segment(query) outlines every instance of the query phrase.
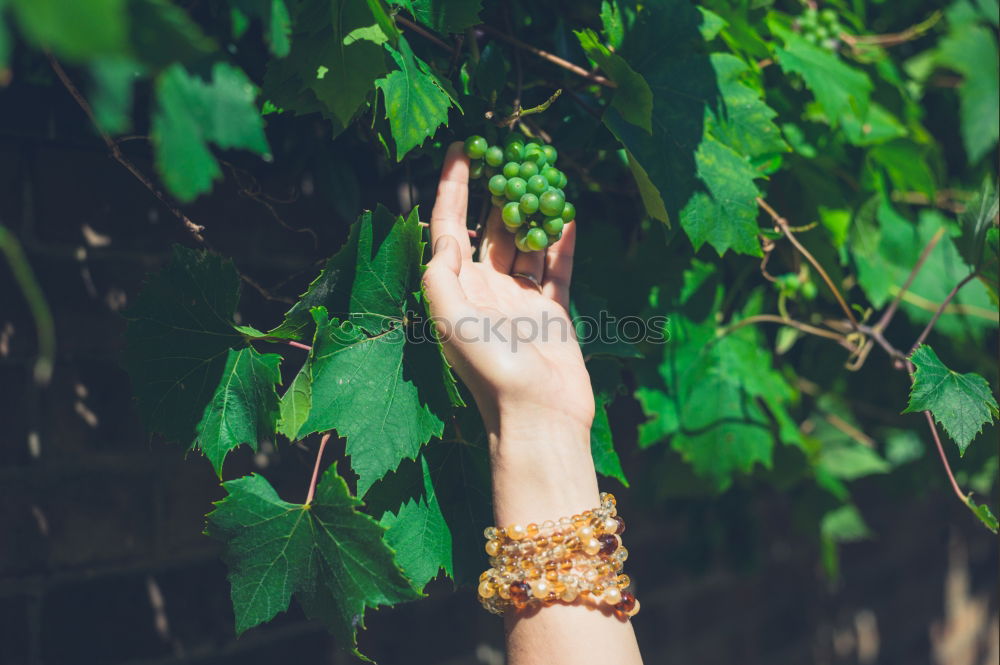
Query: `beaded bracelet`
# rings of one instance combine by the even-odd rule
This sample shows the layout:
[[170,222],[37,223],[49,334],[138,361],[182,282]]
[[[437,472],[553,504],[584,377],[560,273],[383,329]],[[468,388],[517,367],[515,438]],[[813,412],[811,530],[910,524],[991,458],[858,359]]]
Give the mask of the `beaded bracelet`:
[[558,601],[570,603],[580,600],[594,604],[606,604],[621,618],[634,616],[639,611],[639,603],[627,589],[631,583],[629,577],[621,572],[629,551],[621,545],[621,535],[625,529],[625,522],[617,515],[616,500],[610,493],[601,493],[601,506],[580,514],[538,524],[512,525],[506,528],[488,527],[484,532],[491,568],[481,573],[478,593],[481,604],[492,613],[501,614],[512,607],[519,610],[532,605],[549,605]]

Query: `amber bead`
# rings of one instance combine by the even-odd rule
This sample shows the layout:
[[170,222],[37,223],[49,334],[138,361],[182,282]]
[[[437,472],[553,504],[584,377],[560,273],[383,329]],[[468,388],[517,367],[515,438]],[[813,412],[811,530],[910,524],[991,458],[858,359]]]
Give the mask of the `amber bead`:
[[549,543],[547,538],[543,537],[539,537],[535,542],[535,546],[540,549],[543,549],[547,547]]
[[533,538],[537,536],[539,532],[539,528],[537,524],[532,523],[527,525],[526,530],[527,535],[529,538]]
[[497,540],[488,540],[485,546],[485,550],[487,554],[491,557],[497,556],[500,551],[500,542]]
[[615,516],[613,519],[617,522],[618,526],[617,530],[615,532],[618,536],[625,532],[625,523],[623,519],[619,516]]
[[618,549],[620,541],[616,535],[612,534],[601,534],[598,538],[601,544],[600,553],[606,556],[610,555]]
[[562,543],[565,539],[565,535],[561,533],[557,532],[552,534],[551,539],[552,543],[558,544]]
[[631,593],[627,591],[623,591],[621,594],[621,600],[614,608],[628,614],[633,611],[637,603],[635,596]]
[[550,581],[555,582],[558,578],[558,572],[555,570],[548,570],[545,574],[545,578]]

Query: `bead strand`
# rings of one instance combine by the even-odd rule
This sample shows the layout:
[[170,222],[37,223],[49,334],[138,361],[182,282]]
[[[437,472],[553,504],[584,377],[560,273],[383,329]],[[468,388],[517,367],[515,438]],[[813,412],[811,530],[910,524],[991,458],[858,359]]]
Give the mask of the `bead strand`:
[[631,583],[629,576],[620,573],[629,551],[622,546],[621,535],[625,529],[625,523],[617,514],[615,497],[602,492],[600,507],[581,514],[539,524],[511,525],[505,528],[490,527],[483,531],[491,567],[481,575],[478,591],[481,602],[487,610],[499,614],[511,608],[520,609],[534,603],[548,605],[557,602],[571,603],[581,600],[595,604],[607,604],[622,617],[633,617],[638,611],[638,602],[628,588]]

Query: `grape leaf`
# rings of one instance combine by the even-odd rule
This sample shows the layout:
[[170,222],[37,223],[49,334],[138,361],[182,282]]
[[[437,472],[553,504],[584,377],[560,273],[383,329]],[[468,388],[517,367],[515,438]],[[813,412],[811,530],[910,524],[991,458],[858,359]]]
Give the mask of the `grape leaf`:
[[421,589],[443,569],[449,577],[453,576],[453,551],[451,531],[443,515],[436,493],[426,455],[422,454],[414,461],[406,461],[371,488],[365,498],[368,509],[375,514],[381,513],[380,524],[388,529],[385,539],[388,545],[397,552],[397,562],[415,588]]
[[171,263],[162,271],[150,277],[133,305],[124,313],[128,321],[124,359],[138,402],[139,410],[147,429],[202,450],[219,476],[227,453],[245,442],[256,450],[259,440],[273,436],[278,414],[278,399],[274,388],[280,381],[280,355],[261,354],[246,344],[247,336],[260,337],[248,328],[232,324],[239,296],[239,277],[231,262],[209,253],[175,246]]
[[961,235],[956,241],[956,246],[965,263],[972,269],[977,269],[983,264],[987,247],[986,237],[990,229],[995,227],[994,220],[1000,210],[1000,200],[994,187],[990,180],[986,180],[975,198],[969,202],[960,218]]
[[836,127],[848,116],[863,121],[867,116],[873,85],[868,75],[845,64],[840,58],[823,48],[811,44],[796,34],[783,30],[777,30],[784,39],[785,47],[775,47],[776,61],[785,73],[799,74],[813,93],[831,125]]
[[335,137],[349,124],[374,89],[374,81],[386,72],[384,53],[378,42],[369,39],[347,38],[360,29],[372,29],[382,33],[366,3],[344,0],[309,0],[296,5],[290,53],[283,60],[270,60],[264,79],[264,93],[280,107],[298,114],[319,113],[330,122]]
[[373,519],[357,510],[361,503],[352,497],[333,464],[323,475],[311,505],[284,502],[264,477],[254,474],[223,483],[227,496],[215,504],[215,508],[207,517],[207,534],[223,542],[238,633],[269,620],[287,608],[294,594],[309,617],[325,622],[337,639],[356,648],[356,627],[363,627],[365,609],[404,602],[419,597],[395,563],[392,551],[383,541],[384,531]]
[[90,72],[93,83],[89,98],[97,126],[104,131],[113,134],[126,131],[131,125],[131,117],[133,102],[133,85],[143,71],[143,67],[129,57],[111,57],[95,58],[90,65]]
[[[924,248],[942,228],[951,228],[951,222],[935,211],[922,209],[915,224],[900,214],[883,197],[874,208],[879,227],[873,231],[859,235],[857,219],[854,227],[853,258],[856,265],[859,284],[875,307],[882,307],[901,289]],[[930,253],[905,294],[900,308],[911,321],[926,324],[953,286],[968,275],[969,269],[959,253],[951,236],[946,232]],[[961,305],[962,310],[956,311],[950,308],[942,314],[935,326],[935,330],[950,335],[967,335],[980,340],[984,332],[997,327],[997,315],[984,284],[977,280],[965,285],[955,297],[953,303]]]
[[482,9],[481,0],[394,0],[394,4],[401,6],[409,12],[419,22],[439,32],[448,33],[461,33],[467,28],[480,24],[479,14]]
[[197,60],[218,52],[219,46],[203,32],[186,11],[169,0],[131,0],[128,4],[130,24],[131,54],[153,70],[163,69],[175,63],[194,64]]
[[156,151],[156,167],[169,189],[181,200],[189,201],[210,190],[214,180],[221,176],[219,165],[209,148],[210,142],[222,149],[242,148],[267,156],[269,151],[261,117],[255,106],[255,88],[242,71],[226,63],[218,62],[212,67],[212,80],[206,81],[190,74],[181,65],[173,65],[159,75],[156,84],[157,105],[152,120],[152,138]]
[[265,38],[272,54],[280,58],[287,56],[291,47],[292,22],[285,0],[230,0],[231,6],[243,12],[247,15],[256,17],[263,25]]
[[351,456],[351,466],[359,475],[358,494],[363,495],[374,482],[396,467],[405,458],[414,458],[423,444],[443,431],[443,415],[450,405],[439,375],[430,368],[440,367],[440,356],[436,346],[429,343],[407,343],[405,329],[392,328],[371,338],[350,323],[330,320],[324,307],[317,307],[312,311],[316,325],[315,339],[307,362],[310,374],[309,383],[313,408],[301,426],[290,438],[301,438],[311,433],[334,429],[347,440],[346,453]]
[[282,396],[279,402],[279,417],[276,428],[277,432],[294,441],[297,433],[305,422],[312,407],[311,372],[309,366],[304,364]]
[[998,521],[987,504],[978,504],[970,497],[966,499],[966,504],[987,528],[995,534],[998,532]]
[[388,120],[396,146],[396,157],[399,162],[412,149],[422,144],[424,140],[434,135],[439,125],[448,125],[448,112],[453,104],[453,98],[423,60],[414,55],[406,39],[401,36],[398,50],[387,44],[383,45],[390,54],[398,67],[386,76],[375,81],[375,87],[383,92],[385,103],[385,116]]
[[164,270],[149,277],[139,296],[124,314],[128,321],[124,362],[130,375],[140,414],[148,430],[160,432],[169,438],[187,443],[196,439],[196,429],[225,369],[230,349],[243,344],[243,337],[233,328],[232,319],[239,298],[239,277],[231,262],[209,253],[196,251],[175,245],[171,262]]
[[588,361],[588,370],[594,390],[595,404],[595,414],[590,433],[591,454],[597,473],[614,478],[628,488],[629,483],[624,473],[619,456],[615,448],[613,436],[607,411],[608,406],[614,399],[622,383],[620,363],[616,360],[611,358],[601,358]]
[[246,442],[256,451],[259,440],[272,436],[274,432],[278,413],[278,398],[275,387],[281,380],[279,367],[282,356],[275,354],[261,354],[249,346],[238,349],[229,349],[225,367],[212,399],[206,407],[204,416],[197,426],[198,435],[193,446],[200,448],[212,464],[217,474],[221,477],[222,465],[228,452]]
[[[777,145],[781,138],[758,94],[741,80],[749,69],[731,54],[702,55],[703,38],[700,28],[705,17],[685,0],[645,5],[633,25],[627,31],[619,54],[648,84],[653,94],[652,135],[628,121],[614,106],[605,110],[604,123],[627,149],[648,210],[652,217],[678,219],[697,250],[707,242],[721,254],[728,250],[759,256],[755,177],[759,177],[746,156],[737,151],[753,144],[735,137],[753,133]],[[646,181],[657,189],[664,206],[643,186]],[[751,96],[758,101],[747,111],[743,110]]]
[[958,29],[952,29],[939,45],[937,56],[937,62],[961,73],[965,77],[958,90],[960,103],[961,133],[969,164],[975,164],[995,147],[1000,136],[1000,126],[996,120],[1000,110],[1000,82],[1000,69],[995,31],[980,25],[967,24]]
[[[771,411],[784,410],[794,397],[794,393],[781,374],[773,370],[771,354],[761,345],[757,331],[749,327],[739,328],[719,337],[711,313],[700,323],[683,314],[671,315],[670,340],[663,348],[663,359],[656,374],[638,373],[637,378],[641,383],[636,395],[650,419],[640,430],[640,445],[647,447],[668,438],[672,447],[704,478],[720,491],[728,487],[735,473],[748,473],[758,463],[770,468],[774,441],[774,423],[759,403],[763,399]],[[705,297],[695,286],[702,278],[701,269],[685,272],[685,287],[676,306]],[[757,296],[748,303],[743,315],[751,315],[760,304]],[[721,289],[716,285],[713,310],[721,305]],[[784,413],[778,422],[790,418]],[[783,441],[790,438],[782,433]]]
[[392,215],[384,206],[379,205],[374,212],[366,211],[350,229],[348,238],[338,252],[327,261],[322,271],[295,305],[287,312],[283,323],[268,334],[274,336],[301,339],[306,336],[313,322],[310,309],[321,305],[338,318],[350,318],[353,323],[372,333],[380,332],[388,326],[402,324],[409,295],[419,290],[420,262],[423,246],[418,209],[414,208],[406,219]]
[[84,2],[73,0],[10,0],[11,7],[17,17],[20,29],[25,36],[37,45],[69,60],[78,61],[100,55],[123,55],[127,49],[129,27],[125,0],[91,0]]
[[984,424],[992,423],[1000,414],[996,400],[987,381],[980,375],[973,373],[960,374],[947,368],[930,346],[921,345],[910,358],[916,369],[908,403],[904,413],[930,411],[936,421],[941,424],[958,446],[960,454],[964,455],[970,444],[981,431]]
[[624,120],[643,129],[652,134],[651,116],[653,111],[653,95],[648,84],[642,76],[635,72],[623,58],[613,53],[600,41],[596,32],[589,29],[574,32],[581,46],[587,54],[618,86],[613,97],[611,105],[618,110]]

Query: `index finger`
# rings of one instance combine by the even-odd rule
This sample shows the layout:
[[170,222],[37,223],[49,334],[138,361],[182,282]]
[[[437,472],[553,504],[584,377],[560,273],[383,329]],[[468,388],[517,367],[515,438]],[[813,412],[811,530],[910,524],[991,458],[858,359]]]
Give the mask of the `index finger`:
[[468,203],[469,161],[464,152],[462,142],[455,142],[450,145],[444,161],[435,204],[431,214],[430,227],[432,247],[436,246],[438,239],[444,235],[452,236],[458,243],[463,260],[471,260],[472,249],[466,224]]
[[564,225],[561,239],[548,248],[546,252],[544,276],[542,282],[542,293],[569,310],[569,293],[572,274],[576,235],[576,221]]

